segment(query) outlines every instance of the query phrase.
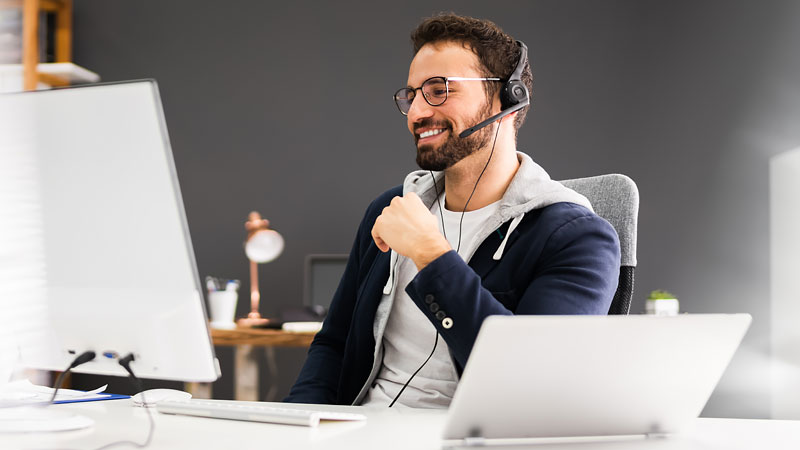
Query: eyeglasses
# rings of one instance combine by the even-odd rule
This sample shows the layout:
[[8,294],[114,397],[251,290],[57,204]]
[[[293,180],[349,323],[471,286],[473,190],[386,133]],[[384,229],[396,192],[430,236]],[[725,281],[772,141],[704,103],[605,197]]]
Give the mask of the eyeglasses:
[[447,100],[450,89],[450,81],[501,81],[501,78],[481,78],[459,77],[433,77],[424,81],[419,88],[413,88],[407,87],[399,89],[394,95],[394,100],[398,108],[403,115],[407,115],[416,96],[416,91],[420,89],[426,102],[432,106],[440,106]]

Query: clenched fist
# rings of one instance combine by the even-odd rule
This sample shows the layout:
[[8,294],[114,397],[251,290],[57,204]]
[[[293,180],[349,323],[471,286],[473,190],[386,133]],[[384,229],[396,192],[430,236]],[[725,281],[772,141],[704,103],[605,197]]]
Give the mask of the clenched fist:
[[413,260],[419,270],[435,259],[450,250],[451,246],[439,231],[436,217],[432,214],[415,193],[408,193],[401,197],[395,197],[376,220],[371,233],[376,245],[381,251],[386,252],[390,249]]

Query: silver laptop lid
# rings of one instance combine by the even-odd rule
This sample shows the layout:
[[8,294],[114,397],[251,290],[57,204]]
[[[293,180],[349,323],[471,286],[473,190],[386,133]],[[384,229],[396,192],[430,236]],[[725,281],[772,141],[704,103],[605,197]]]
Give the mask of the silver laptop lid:
[[444,434],[446,440],[474,437],[489,439],[624,435],[675,432],[700,413],[732,357],[751,322],[750,314],[707,314],[670,316],[490,316],[483,324],[451,405]]

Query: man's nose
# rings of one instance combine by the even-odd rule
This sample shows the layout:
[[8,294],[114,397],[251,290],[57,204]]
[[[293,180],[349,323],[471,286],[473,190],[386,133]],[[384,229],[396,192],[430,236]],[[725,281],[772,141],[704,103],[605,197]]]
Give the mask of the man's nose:
[[433,107],[425,101],[422,94],[415,96],[412,102],[407,115],[408,119],[410,125],[418,122],[425,118],[431,117],[433,114]]

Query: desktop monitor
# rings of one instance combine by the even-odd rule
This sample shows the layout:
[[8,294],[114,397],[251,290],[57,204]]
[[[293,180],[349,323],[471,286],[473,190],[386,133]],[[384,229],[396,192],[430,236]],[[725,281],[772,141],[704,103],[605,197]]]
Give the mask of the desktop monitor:
[[311,254],[306,256],[305,262],[304,287],[305,306],[313,308],[323,308],[327,311],[346,268],[348,258],[348,254]]
[[63,371],[76,355],[90,349],[97,353],[96,359],[77,368],[77,372],[126,376],[116,359],[134,353],[133,369],[139,377],[187,381],[215,381],[219,375],[204,308],[202,291],[156,81],[149,80],[0,95],[0,225],[0,282],[5,320],[4,346],[12,350],[16,366]]

